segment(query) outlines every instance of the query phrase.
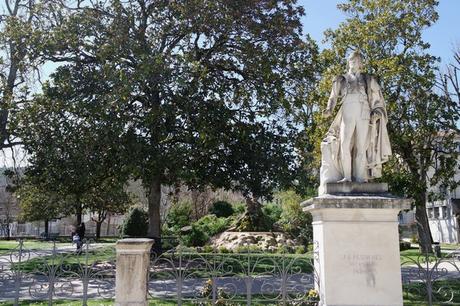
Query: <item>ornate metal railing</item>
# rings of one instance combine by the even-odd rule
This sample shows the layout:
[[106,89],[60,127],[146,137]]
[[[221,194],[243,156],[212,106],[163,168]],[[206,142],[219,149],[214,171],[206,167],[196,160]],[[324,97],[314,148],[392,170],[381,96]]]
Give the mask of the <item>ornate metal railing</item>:
[[179,306],[188,301],[192,301],[201,305],[253,305],[253,303],[274,303],[278,305],[316,305],[318,301],[318,295],[315,289],[315,278],[314,262],[316,258],[316,251],[305,254],[273,254],[248,252],[238,253],[199,253],[183,247],[177,247],[176,249],[157,256],[152,256],[149,287],[151,296],[174,299]]
[[15,305],[24,300],[35,300],[48,301],[48,305],[52,305],[55,300],[67,299],[80,300],[84,306],[90,298],[113,298],[115,285],[115,254],[113,246],[109,247],[94,247],[89,241],[85,242],[81,250],[76,251],[74,247],[61,248],[53,241],[51,249],[43,250],[36,250],[24,249],[24,241],[19,241],[17,247],[7,252],[0,253],[0,301],[10,301]]
[[402,267],[403,294],[405,301],[424,303],[421,305],[460,305],[460,249],[456,250],[452,250],[448,253],[437,256],[434,254],[429,254],[414,256],[403,256],[401,261]]
[[[313,251],[305,254],[242,252],[238,253],[198,252],[194,249],[179,246],[159,255],[152,253],[149,277],[149,293],[156,300],[169,299],[178,304],[221,305],[253,305],[262,304],[291,305],[315,305],[318,301],[318,293],[314,282],[318,280],[314,267],[317,253]],[[51,305],[60,300],[77,300],[86,306],[89,300],[104,298],[115,300],[115,245],[86,243],[78,253],[73,246],[54,243],[48,244],[48,249],[29,249],[24,241],[19,241],[14,249],[5,251],[0,250],[0,303],[18,305],[27,300],[39,300]],[[405,301],[412,305],[460,305],[460,250],[452,251],[445,255],[402,256],[402,269],[403,291]]]

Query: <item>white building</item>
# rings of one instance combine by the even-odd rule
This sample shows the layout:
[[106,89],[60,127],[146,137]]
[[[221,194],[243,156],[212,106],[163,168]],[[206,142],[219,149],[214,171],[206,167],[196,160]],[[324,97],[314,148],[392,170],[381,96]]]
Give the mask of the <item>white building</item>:
[[442,243],[460,243],[460,230],[459,226],[460,216],[460,190],[458,189],[452,193],[448,193],[448,197],[444,200],[431,203],[427,203],[427,211],[430,227],[434,241]]

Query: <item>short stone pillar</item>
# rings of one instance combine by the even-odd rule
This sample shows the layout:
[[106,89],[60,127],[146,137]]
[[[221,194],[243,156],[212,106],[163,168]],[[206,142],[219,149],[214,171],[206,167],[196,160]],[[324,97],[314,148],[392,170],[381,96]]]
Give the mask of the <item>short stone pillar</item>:
[[123,239],[118,241],[116,245],[116,289],[115,306],[147,306],[148,302],[147,298],[148,294],[148,281],[150,261],[150,253],[154,240],[150,239],[136,239]]
[[399,244],[398,221],[397,214],[404,209],[409,209],[412,201],[408,199],[398,198],[389,194],[387,184],[379,183],[328,183],[326,187],[326,193],[318,197],[303,202],[302,207],[313,215],[313,224],[314,240],[318,248],[318,257],[315,263],[316,275],[320,278],[316,281],[321,300],[321,305],[328,306],[356,305],[365,306],[375,305],[396,306],[403,306]]

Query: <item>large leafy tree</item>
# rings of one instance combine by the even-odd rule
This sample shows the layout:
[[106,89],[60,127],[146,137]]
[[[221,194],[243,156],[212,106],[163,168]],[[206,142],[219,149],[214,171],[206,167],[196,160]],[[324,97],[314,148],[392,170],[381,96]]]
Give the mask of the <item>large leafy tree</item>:
[[[53,60],[65,62],[53,76],[53,81],[41,101],[51,101],[44,121],[32,120],[39,126],[26,137],[33,140],[27,147],[32,155],[32,163],[42,169],[41,163],[46,157],[40,140],[42,136],[82,121],[99,128],[100,135],[110,134],[107,140],[99,140],[115,144],[110,154],[123,163],[134,177],[141,179],[147,192],[149,205],[149,236],[160,237],[160,209],[161,185],[184,183],[195,188],[207,185],[241,190],[250,198],[270,195],[272,188],[291,183],[299,164],[293,151],[299,132],[299,119],[306,96],[314,79],[316,47],[311,40],[302,38],[300,18],[304,9],[295,5],[295,0],[251,1],[158,1],[131,0],[122,2],[113,0],[79,7],[50,38]],[[63,162],[73,159],[84,164],[86,152],[78,156],[66,157]]]
[[[360,49],[367,59],[366,71],[379,76],[387,106],[389,118],[388,126],[394,157],[385,167],[386,173],[383,179],[390,183],[393,192],[413,198],[415,203],[417,226],[422,251],[431,251],[432,241],[426,211],[426,204],[431,186],[442,184],[452,186],[456,184],[453,180],[457,156],[452,130],[456,130],[456,118],[450,110],[453,105],[435,93],[437,59],[428,52],[429,44],[423,41],[422,32],[439,18],[436,9],[437,1],[433,0],[351,0],[337,6],[349,17],[337,29],[326,32],[326,37],[332,46],[322,54],[326,68],[324,78],[318,88],[318,96],[324,108],[333,76],[344,72],[346,54],[353,49]],[[320,138],[325,130],[317,129],[314,133]],[[322,120],[317,113],[319,125]],[[322,126],[327,127],[327,123],[323,121]]]
[[10,122],[17,110],[21,108],[23,99],[28,96],[40,80],[40,70],[46,61],[42,51],[44,38],[56,25],[59,20],[51,17],[60,11],[61,6],[58,1],[6,0],[1,2],[0,15],[0,149],[10,148],[22,143],[14,127]]
[[[122,185],[126,180],[124,166],[116,152],[120,143],[115,136],[120,132],[120,127],[99,122],[97,117],[92,117],[87,114],[98,113],[99,104],[85,105],[77,105],[65,99],[65,93],[55,91],[46,84],[43,88],[45,95],[38,95],[17,115],[16,128],[24,142],[24,148],[31,153],[29,157],[29,164],[26,170],[27,184],[52,193],[67,197],[62,210],[76,215],[78,225],[82,220],[82,212],[87,211],[99,211],[101,207],[99,196],[110,202],[114,202],[110,190],[116,193],[120,199],[121,208],[126,196]],[[112,211],[118,212],[122,208]],[[47,98],[52,95],[53,99]]]

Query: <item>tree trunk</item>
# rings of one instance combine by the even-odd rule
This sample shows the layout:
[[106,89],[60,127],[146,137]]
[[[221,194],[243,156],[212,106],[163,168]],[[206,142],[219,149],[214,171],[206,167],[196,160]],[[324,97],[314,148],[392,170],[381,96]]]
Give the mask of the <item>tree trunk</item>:
[[161,183],[159,178],[154,178],[150,185],[148,197],[148,205],[149,223],[148,236],[154,238],[159,239],[161,236],[160,216],[161,196]]
[[261,206],[260,202],[252,198],[248,197],[246,200],[247,210],[249,214],[253,216],[257,216],[259,215],[261,210]]
[[111,219],[111,215],[109,212],[108,214],[107,227],[106,232],[106,236],[109,236],[110,234],[110,227]]
[[417,229],[418,233],[419,240],[420,250],[424,254],[433,252],[432,245],[432,238],[428,220],[426,209],[426,197],[424,193],[415,199],[416,207],[416,213],[415,211]]
[[76,213],[77,225],[80,225],[82,222],[82,203],[78,200],[77,199],[76,206]]
[[103,222],[104,221],[97,221],[96,224],[96,239],[100,239],[101,230],[101,226]]
[[44,220],[45,232],[45,236],[47,240],[49,237],[49,220],[47,219]]
[[456,216],[457,226],[457,244],[459,244],[460,242],[460,214]]

